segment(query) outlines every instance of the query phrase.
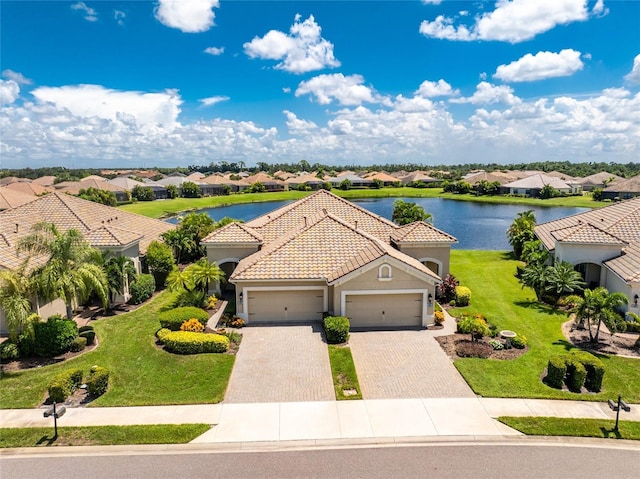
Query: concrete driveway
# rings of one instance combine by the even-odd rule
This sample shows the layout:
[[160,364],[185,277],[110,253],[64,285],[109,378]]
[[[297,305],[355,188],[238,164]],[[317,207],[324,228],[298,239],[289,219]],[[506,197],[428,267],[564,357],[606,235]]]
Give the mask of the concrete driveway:
[[364,399],[431,398],[469,398],[475,395],[434,338],[432,330],[410,331],[395,331],[352,332],[349,341]]
[[243,337],[224,400],[225,403],[324,401],[335,400],[335,396],[326,342],[323,341],[322,326],[317,324],[247,326],[242,331]]

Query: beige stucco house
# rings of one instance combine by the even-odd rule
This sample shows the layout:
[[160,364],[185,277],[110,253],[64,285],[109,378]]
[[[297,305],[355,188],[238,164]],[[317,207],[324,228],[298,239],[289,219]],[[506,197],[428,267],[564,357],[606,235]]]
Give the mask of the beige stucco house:
[[629,302],[627,311],[640,314],[640,305],[638,299],[640,295],[640,197],[605,207],[538,225],[535,229],[535,234],[558,261],[567,261],[575,266],[583,275],[588,287],[604,286],[611,292],[621,292],[627,296]]
[[230,285],[235,288],[237,314],[249,323],[321,320],[325,313],[349,316],[353,328],[384,328],[423,327],[432,322],[435,288],[449,271],[450,247],[457,239],[422,221],[401,227],[327,191],[321,190],[298,201],[244,224],[233,223],[215,231],[201,242],[206,245],[209,261],[218,263],[227,274]]

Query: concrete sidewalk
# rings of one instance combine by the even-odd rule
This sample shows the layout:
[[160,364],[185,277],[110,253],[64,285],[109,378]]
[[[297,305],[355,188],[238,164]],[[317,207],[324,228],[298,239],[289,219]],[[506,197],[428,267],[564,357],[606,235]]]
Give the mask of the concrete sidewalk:
[[[479,436],[512,436],[521,434],[493,419],[500,416],[547,416],[575,418],[611,419],[616,417],[606,403],[552,400],[485,398],[427,398],[423,399],[367,400],[234,404],[97,408],[69,408],[59,422],[59,426],[207,423],[213,425],[210,430],[192,442],[197,443],[274,442],[284,441],[340,439],[373,439],[391,437]],[[52,427],[52,418],[43,418],[43,409],[0,410],[0,427]],[[640,421],[640,406],[634,404],[630,413],[621,413],[621,420]]]

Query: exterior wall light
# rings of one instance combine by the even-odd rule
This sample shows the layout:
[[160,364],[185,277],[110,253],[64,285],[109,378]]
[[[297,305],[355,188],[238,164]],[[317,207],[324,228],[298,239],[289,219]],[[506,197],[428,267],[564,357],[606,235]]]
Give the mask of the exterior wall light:
[[634,298],[634,306],[638,307],[639,295],[637,294],[635,294],[633,300]]

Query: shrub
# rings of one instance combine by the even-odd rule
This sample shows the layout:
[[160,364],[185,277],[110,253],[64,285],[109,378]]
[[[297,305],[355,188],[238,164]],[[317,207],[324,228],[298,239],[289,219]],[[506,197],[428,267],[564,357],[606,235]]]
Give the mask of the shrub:
[[153,276],[149,274],[139,274],[131,285],[130,288],[131,297],[129,301],[132,304],[141,304],[152,296],[155,290],[155,281]]
[[639,333],[640,331],[640,322],[627,322],[626,325],[626,332],[635,333]]
[[571,358],[567,360],[567,369],[566,382],[569,389],[574,392],[580,392],[584,385],[587,373],[585,368],[580,361],[575,358]]
[[21,357],[32,356],[35,352],[35,324],[41,322],[41,317],[36,313],[32,313],[27,317],[26,322],[19,335],[17,343]]
[[76,323],[72,320],[64,319],[59,315],[55,315],[48,318],[46,322],[42,322],[34,324],[35,338],[34,350],[37,355],[46,357],[59,355],[69,351],[74,340],[78,335],[78,329]]
[[459,282],[453,275],[449,274],[443,279],[443,282],[438,286],[437,291],[438,297],[442,299],[442,301],[447,302],[452,301],[455,297],[455,290],[459,283]]
[[586,370],[586,377],[584,383],[585,387],[590,391],[594,392],[598,392],[601,390],[605,369],[604,363],[598,358],[587,352],[581,352],[577,353],[573,353],[574,359],[580,362]]
[[90,346],[94,344],[96,335],[95,331],[91,330],[85,330],[87,331],[80,332],[79,336],[85,338],[86,338],[86,346]]
[[167,276],[173,269],[175,261],[171,247],[165,243],[154,240],[148,246],[146,254],[146,261],[150,272],[154,277],[157,288],[161,288],[164,286]]
[[193,307],[200,308],[206,305],[206,293],[203,291],[195,289],[197,290],[184,290],[179,293],[175,303],[175,307]]
[[489,323],[487,325],[489,329],[489,333],[488,336],[492,338],[494,338],[498,336],[499,335],[499,331],[497,326],[495,324]]
[[441,325],[445,320],[445,316],[443,312],[441,311],[435,311],[434,314],[434,320],[436,325]]
[[164,336],[164,340],[165,349],[171,352],[179,354],[219,353],[226,352],[229,348],[229,339],[225,336],[217,334],[177,331],[168,333]]
[[471,342],[465,341],[457,344],[456,348],[457,356],[464,357],[487,358],[491,356],[493,349],[491,345],[485,343],[477,342]]
[[192,318],[182,323],[180,327],[180,331],[203,332],[204,330],[204,326],[198,319]]
[[457,332],[463,334],[471,334],[473,339],[480,339],[484,336],[489,334],[489,329],[485,321],[481,316],[464,316],[457,324]]
[[470,303],[471,294],[471,290],[464,286],[457,286],[455,289],[455,297],[456,305],[460,307],[468,306]]
[[161,328],[156,332],[156,336],[161,343],[163,343],[165,338],[167,334],[171,332],[171,330],[166,328]]
[[324,328],[327,342],[331,344],[338,344],[346,342],[348,340],[349,336],[350,323],[348,318],[343,316],[329,316],[324,319]]
[[87,388],[88,393],[93,397],[97,397],[102,395],[107,391],[110,373],[108,369],[98,366],[93,365],[91,369],[89,376],[86,382]]
[[88,331],[94,331],[94,327],[91,325],[86,325],[84,326],[83,326],[78,329],[79,333],[82,333]]
[[490,346],[491,345],[494,350],[503,350],[504,348],[504,344],[497,340],[493,339],[489,341]]
[[528,342],[527,338],[525,336],[518,334],[518,335],[511,339],[510,341],[512,346],[517,349],[523,349],[527,346]]
[[567,368],[564,356],[551,356],[548,361],[546,381],[549,386],[559,389],[561,389],[563,384],[566,373]]
[[218,298],[214,295],[212,295],[207,298],[207,308],[212,309],[214,308],[218,301]]
[[229,326],[233,328],[237,328],[239,329],[245,326],[247,324],[246,323],[243,319],[238,317],[234,317],[229,323]]
[[209,314],[204,310],[196,307],[187,306],[185,307],[179,307],[160,313],[159,318],[161,327],[169,329],[172,331],[178,331],[184,322],[192,319],[196,319],[205,327],[209,318]]
[[240,343],[242,339],[242,334],[238,333],[237,331],[229,330],[224,333],[225,336],[229,339],[231,343],[237,344],[241,344]]
[[56,375],[48,385],[48,390],[49,398],[54,402],[64,402],[72,393],[82,383],[83,373],[79,368],[74,370],[68,370]]
[[86,347],[87,343],[87,339],[88,338],[79,336],[74,339],[70,348],[71,352],[77,352],[81,351]]
[[19,359],[20,355],[20,351],[17,344],[9,341],[4,341],[0,346],[0,360],[5,361],[11,361]]

